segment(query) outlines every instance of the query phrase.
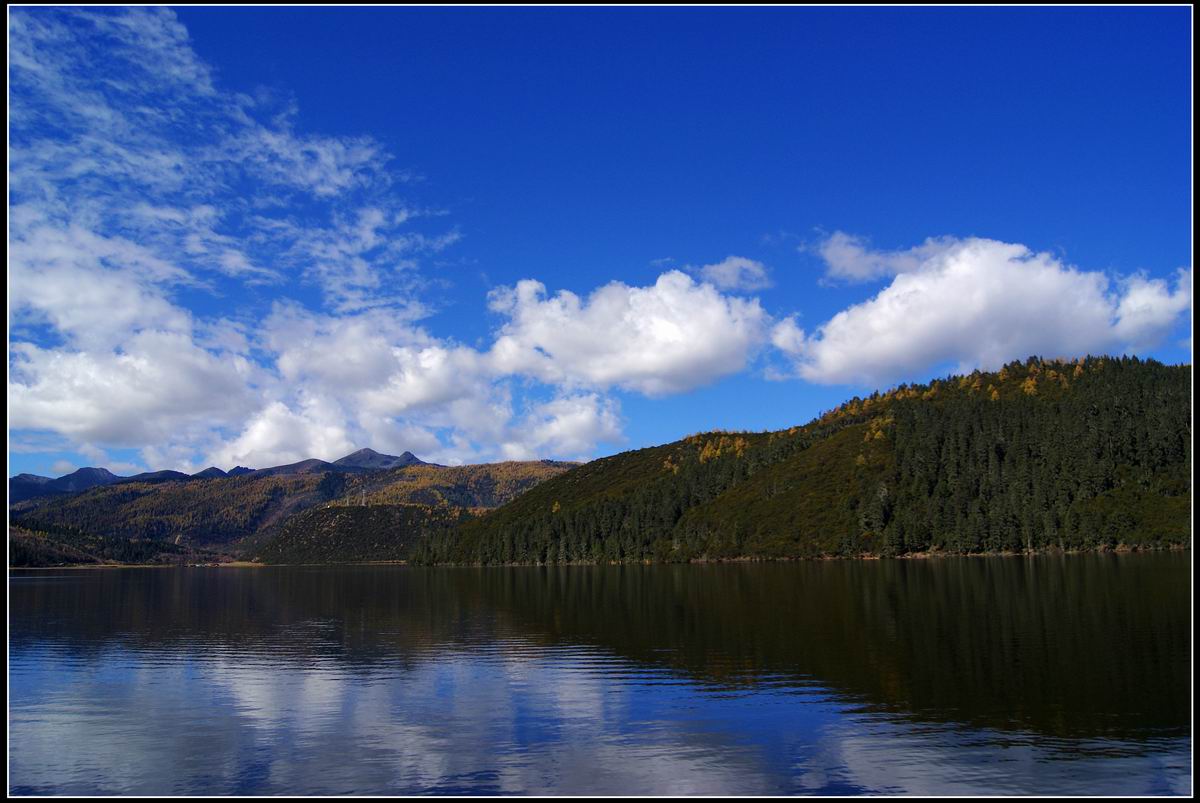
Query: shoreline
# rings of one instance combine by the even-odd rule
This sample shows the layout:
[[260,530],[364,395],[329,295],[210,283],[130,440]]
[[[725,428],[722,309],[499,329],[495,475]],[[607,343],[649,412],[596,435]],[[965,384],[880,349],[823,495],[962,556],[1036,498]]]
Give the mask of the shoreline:
[[629,561],[579,561],[548,563],[524,562],[496,563],[451,563],[417,564],[401,560],[303,563],[268,563],[240,560],[198,565],[184,564],[121,564],[117,563],[8,567],[9,572],[55,570],[152,569],[315,567],[375,566],[412,566],[420,568],[495,568],[577,566],[614,566],[703,565],[735,563],[778,563],[808,561],[837,561],[932,560],[951,558],[1024,558],[1094,554],[1124,554],[1191,551],[1191,544],[1176,544],[1163,547],[1142,547],[1120,544],[1115,547],[1071,550],[1053,549],[1018,551],[962,553],[935,551],[928,551],[889,556],[866,554],[852,556],[824,555],[801,557],[770,557],[748,556],[725,558],[695,558],[684,561],[633,560]]
[[1110,548],[1063,550],[1058,548],[1041,550],[963,553],[938,551],[927,551],[888,556],[867,553],[852,556],[828,555],[784,557],[770,557],[748,556],[721,558],[695,558],[684,561],[633,560],[627,561],[576,561],[549,563],[520,562],[500,563],[452,563],[412,564],[426,568],[457,567],[492,568],[511,567],[666,565],[704,565],[734,563],[780,563],[795,562],[911,560],[934,560],[950,558],[1022,558],[1100,554],[1122,554],[1179,552],[1190,551],[1192,545],[1176,544],[1160,547],[1139,547],[1121,544]]

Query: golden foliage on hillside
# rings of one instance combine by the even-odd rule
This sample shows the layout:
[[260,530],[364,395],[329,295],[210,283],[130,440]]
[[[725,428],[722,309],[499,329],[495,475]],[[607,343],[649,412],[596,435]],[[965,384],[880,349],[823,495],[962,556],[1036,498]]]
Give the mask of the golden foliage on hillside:
[[96,488],[74,496],[37,499],[13,507],[13,516],[27,516],[50,523],[73,527],[102,536],[164,540],[179,544],[193,543],[216,544],[229,543],[252,533],[269,521],[292,500],[313,496],[321,479],[321,474],[267,476],[248,475],[230,478],[153,483],[122,483]]
[[448,467],[428,465],[413,465],[385,472],[349,478],[345,492],[336,503],[346,505],[415,504],[483,509],[490,509],[504,504],[540,482],[559,475],[576,464],[553,461],[509,461],[498,463]]
[[419,465],[360,475],[321,472],[270,475],[254,474],[210,479],[151,483],[117,483],[67,497],[49,497],[22,502],[12,507],[13,518],[29,518],[105,536],[155,540],[180,545],[216,546],[243,542],[276,527],[298,513],[332,501],[338,504],[419,504],[479,511],[497,507],[542,481],[564,472],[574,464],[540,461],[453,467]]
[[718,458],[725,454],[732,454],[740,458],[744,455],[747,447],[746,438],[738,436],[732,437],[725,435],[720,436],[706,440],[700,450],[699,459],[702,464]]
[[[971,373],[932,381],[926,384],[904,384],[884,392],[876,392],[865,398],[856,397],[819,416],[816,423],[829,424],[870,414],[872,410],[895,401],[918,398],[926,401],[949,400],[977,394],[993,401],[1024,395],[1036,395],[1052,391],[1058,393],[1068,390],[1072,380],[1077,380],[1087,372],[1102,370],[1108,362],[1104,357],[1091,357],[1074,359],[1031,357],[1024,361],[1012,361],[994,372],[976,370]],[[705,435],[692,436],[699,439]]]

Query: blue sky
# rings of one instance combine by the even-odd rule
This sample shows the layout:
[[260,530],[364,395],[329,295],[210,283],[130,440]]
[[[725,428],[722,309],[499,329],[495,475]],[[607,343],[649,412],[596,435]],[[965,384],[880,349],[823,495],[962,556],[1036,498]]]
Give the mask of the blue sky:
[[310,456],[335,458],[362,445],[448,463],[535,457],[588,458],[715,428],[766,429],[801,423],[857,393],[1028,356],[1127,352],[1190,363],[1191,201],[1190,9],[291,9],[65,10],[22,8],[10,10],[9,473],[59,474],[85,464],[124,470],[272,464]]

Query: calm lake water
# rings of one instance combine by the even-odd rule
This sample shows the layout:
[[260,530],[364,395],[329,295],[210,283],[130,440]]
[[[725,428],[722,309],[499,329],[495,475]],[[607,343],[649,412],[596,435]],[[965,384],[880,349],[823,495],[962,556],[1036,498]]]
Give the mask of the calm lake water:
[[1190,553],[728,565],[469,569],[380,567],[52,570],[10,574],[9,767],[12,793],[863,793],[1190,793]]

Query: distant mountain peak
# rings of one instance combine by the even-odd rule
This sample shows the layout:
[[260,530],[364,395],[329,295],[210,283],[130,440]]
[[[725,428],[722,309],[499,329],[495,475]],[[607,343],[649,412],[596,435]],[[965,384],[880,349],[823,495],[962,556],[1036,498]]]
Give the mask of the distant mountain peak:
[[84,467],[58,478],[54,482],[58,489],[68,492],[76,492],[89,489],[98,485],[107,485],[122,479],[105,468],[95,467]]
[[356,458],[386,456],[370,448],[365,447],[358,450],[333,462],[338,463]]
[[117,478],[116,482],[123,483],[156,483],[180,481],[185,481],[193,478],[185,473],[173,470],[161,470],[157,471],[145,472],[128,477]]
[[9,503],[45,495],[78,493],[94,487],[111,484],[122,479],[103,468],[85,467],[54,479],[28,474],[19,475],[9,479]]
[[99,477],[103,478],[114,477],[117,476],[104,467],[82,467],[75,471],[58,478],[59,479],[64,479],[67,477]]
[[409,465],[424,464],[421,460],[407,450],[398,456],[383,454],[369,448],[363,448],[332,462],[334,466],[347,468],[384,469],[403,467]]

